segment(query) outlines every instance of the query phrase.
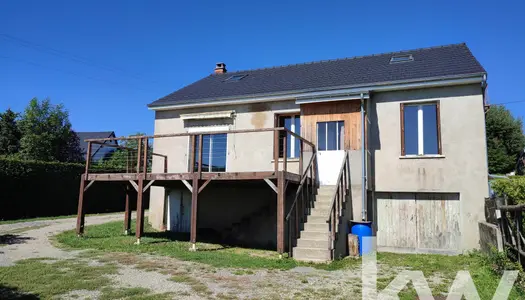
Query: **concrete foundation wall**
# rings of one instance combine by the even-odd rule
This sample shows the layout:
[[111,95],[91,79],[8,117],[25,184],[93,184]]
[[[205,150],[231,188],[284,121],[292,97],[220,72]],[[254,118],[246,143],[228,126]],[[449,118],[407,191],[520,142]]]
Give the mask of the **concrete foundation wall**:
[[501,232],[497,225],[481,221],[479,222],[480,242],[480,247],[482,251],[488,254],[494,250],[500,252],[504,251],[503,242]]
[[[484,104],[480,85],[461,86],[393,92],[377,93],[373,94],[370,106],[369,116],[371,121],[368,137],[368,143],[372,156],[371,170],[376,192],[430,192],[459,193],[461,205],[461,250],[479,248],[479,236],[478,222],[484,220],[484,198],[488,196],[488,181],[487,155],[485,133]],[[440,100],[441,136],[443,155],[438,157],[421,157],[411,158],[401,157],[400,103],[412,103],[437,101]]]

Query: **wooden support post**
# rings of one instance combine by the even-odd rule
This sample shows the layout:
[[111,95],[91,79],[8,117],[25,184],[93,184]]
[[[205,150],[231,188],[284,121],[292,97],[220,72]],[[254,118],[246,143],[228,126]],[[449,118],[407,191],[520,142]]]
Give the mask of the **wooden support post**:
[[303,174],[303,152],[304,144],[303,140],[300,140],[300,144],[299,163],[299,174],[302,178]]
[[199,136],[199,144],[198,161],[198,179],[201,179],[202,167],[202,160],[203,148],[202,150],[203,144],[203,136],[201,133]]
[[125,201],[125,206],[124,225],[124,232],[125,236],[130,234],[131,220],[131,206],[130,199],[131,189],[129,184],[126,184],[125,190],[126,194]]
[[143,171],[145,177],[147,173],[148,163],[148,144],[149,142],[147,136],[145,139],[144,137],[144,142],[143,159]]
[[275,130],[274,133],[274,170],[276,177],[279,167],[279,131]]
[[514,212],[516,231],[516,238],[517,254],[518,262],[521,266],[522,260],[522,244],[521,235],[522,215],[522,210],[518,210]]
[[195,135],[191,135],[190,138],[190,162],[189,171],[190,173],[194,173],[195,169]]
[[136,230],[136,236],[137,240],[136,244],[140,244],[140,240],[143,235],[144,227],[144,216],[143,195],[144,180],[143,175],[139,175],[138,178],[137,200],[137,209]]
[[[83,203],[84,195],[85,177],[84,173],[81,177],[79,193],[78,209],[77,216],[77,220],[76,231],[78,236],[80,236],[84,233],[84,229],[85,215]],[[88,149],[88,153],[89,155],[89,151]]]
[[137,150],[137,160],[136,173],[140,173],[141,160],[142,144],[142,139],[140,138],[138,139],[137,140],[138,145]]
[[286,172],[287,170],[287,133],[285,132],[286,133],[283,137],[283,171]]
[[192,192],[191,215],[191,221],[190,238],[191,246],[190,251],[194,251],[196,250],[196,246],[197,224],[197,220],[198,198],[198,193],[199,187],[198,174],[194,174],[193,177],[192,188]]
[[91,160],[91,142],[88,142],[87,146],[86,161],[85,170],[85,174],[86,176],[84,180],[88,178],[87,177],[89,171]]
[[285,222],[284,218],[285,202],[285,182],[283,170],[277,173],[278,188],[277,199],[277,251],[281,257],[285,250]]

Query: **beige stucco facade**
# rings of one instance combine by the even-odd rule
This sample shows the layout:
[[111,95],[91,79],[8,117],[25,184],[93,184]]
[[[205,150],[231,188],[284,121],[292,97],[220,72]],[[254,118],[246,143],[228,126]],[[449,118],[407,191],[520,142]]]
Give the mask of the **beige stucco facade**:
[[[371,121],[369,136],[369,147],[373,160],[371,171],[371,183],[376,192],[424,192],[459,193],[460,211],[461,251],[479,247],[479,239],[478,222],[484,220],[484,198],[488,196],[488,173],[485,128],[484,103],[481,86],[477,84],[473,85],[380,93],[373,94],[369,114]],[[406,158],[401,156],[400,103],[414,103],[440,100],[440,114],[442,155],[438,157]]]
[[[157,111],[155,117],[155,134],[185,133],[191,130],[211,130],[217,126],[227,126],[228,130],[255,129],[270,128],[274,127],[274,115],[280,113],[300,112],[299,105],[295,104],[294,100],[275,102],[198,108],[173,111]],[[227,149],[226,168],[227,172],[240,172],[273,171],[274,167],[273,160],[273,132],[259,132],[255,133],[248,133],[228,134],[227,141]],[[189,152],[189,136],[179,137],[158,138],[154,140],[153,152],[168,155],[168,173],[188,172]],[[162,228],[165,198],[164,187],[151,187],[150,211],[149,220],[155,228]],[[184,120],[179,116],[186,114],[219,111],[231,110],[235,112],[233,118],[202,120]],[[296,159],[290,159],[287,163],[287,169],[291,172],[298,172],[300,162]],[[153,172],[162,172],[163,165],[160,159],[154,157]],[[310,157],[305,155],[305,165]]]
[[[374,193],[454,193],[459,195],[461,251],[479,247],[478,221],[484,220],[484,198],[488,196],[487,177],[488,173],[485,134],[484,102],[480,85],[471,85],[390,92],[371,93],[371,99],[367,105],[370,122],[367,128],[367,140],[370,159],[368,164],[369,182],[368,217],[374,219]],[[299,112],[301,107],[292,100],[254,104],[233,105],[168,111],[157,111],[155,117],[155,134],[186,133],[191,128],[225,126],[230,130],[269,128],[274,127],[274,114],[279,113]],[[440,114],[442,155],[435,157],[406,158],[401,156],[400,103],[410,103],[434,101],[440,101]],[[226,167],[228,172],[259,171],[273,171],[273,133],[228,134]],[[169,155],[168,172],[188,172],[189,137],[172,138],[160,138],[154,140],[154,152]],[[361,152],[355,149],[351,154],[352,215],[354,219],[361,219]],[[161,228],[164,218],[165,192],[163,187],[151,187],[151,195],[149,220],[155,228]],[[230,119],[202,120],[193,120],[185,121],[180,118],[181,114],[196,113],[225,110],[235,111],[234,118]],[[288,163],[288,170],[294,172],[298,171],[298,162],[293,160]],[[153,172],[162,172],[162,163],[154,159]]]

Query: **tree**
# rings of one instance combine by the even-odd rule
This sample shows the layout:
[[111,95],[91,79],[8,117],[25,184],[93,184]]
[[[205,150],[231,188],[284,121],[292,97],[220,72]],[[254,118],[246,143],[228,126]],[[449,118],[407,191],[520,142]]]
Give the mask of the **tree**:
[[17,122],[18,114],[12,111],[11,109],[7,109],[4,113],[0,113],[0,155],[11,155],[15,154],[19,151],[21,135]]
[[62,105],[52,105],[49,99],[43,101],[33,98],[25,110],[18,124],[22,134],[20,142],[20,156],[25,159],[48,161],[77,162],[81,160],[82,156],[77,135],[71,128],[68,113]]
[[525,137],[523,131],[523,123],[521,119],[513,117],[509,110],[502,106],[491,106],[486,115],[486,131],[488,154],[489,173],[507,173],[513,171],[516,165],[517,156],[525,146]]

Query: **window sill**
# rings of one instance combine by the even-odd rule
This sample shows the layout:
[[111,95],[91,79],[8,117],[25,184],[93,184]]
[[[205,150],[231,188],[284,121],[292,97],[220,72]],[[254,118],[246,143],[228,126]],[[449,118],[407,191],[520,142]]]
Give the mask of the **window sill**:
[[[299,162],[299,158],[287,158],[287,162]],[[277,161],[282,162],[285,160],[283,158],[278,158],[280,159]],[[270,161],[273,163],[276,161],[273,159]]]
[[409,155],[405,156],[401,156],[398,158],[403,159],[438,159],[445,158],[445,156],[443,155]]

